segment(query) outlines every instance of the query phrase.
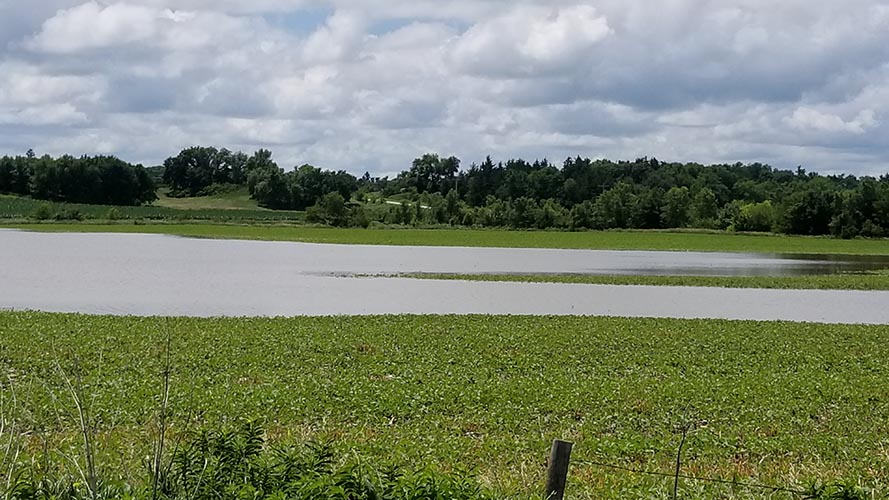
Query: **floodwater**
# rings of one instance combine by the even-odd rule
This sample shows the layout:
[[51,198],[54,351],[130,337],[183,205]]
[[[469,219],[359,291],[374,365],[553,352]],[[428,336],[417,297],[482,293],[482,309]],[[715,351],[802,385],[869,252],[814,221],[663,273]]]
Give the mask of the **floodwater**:
[[795,256],[713,253],[363,246],[192,239],[159,235],[34,233],[0,229],[0,308],[127,315],[240,316],[349,315],[358,314],[531,314],[746,319],[889,324],[889,292],[734,289],[476,282],[350,277],[356,275],[411,273],[520,274],[770,275],[779,276],[871,270],[889,268],[889,257]]

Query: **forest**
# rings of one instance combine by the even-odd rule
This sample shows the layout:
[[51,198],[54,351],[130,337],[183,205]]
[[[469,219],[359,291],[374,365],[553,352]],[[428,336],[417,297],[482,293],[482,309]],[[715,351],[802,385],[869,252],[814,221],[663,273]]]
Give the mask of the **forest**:
[[48,156],[37,157],[32,150],[24,156],[11,157],[7,156],[0,158],[0,192],[30,197],[43,200],[90,204],[132,206],[142,205],[156,200],[156,185],[147,170],[140,165],[132,165],[112,156],[85,156],[77,158],[68,155],[55,158]]
[[251,155],[210,147],[190,147],[164,161],[163,166],[147,169],[110,157],[12,157],[0,157],[0,191],[56,201],[137,206],[154,201],[156,184],[164,184],[173,197],[207,196],[231,188],[246,188],[259,206],[275,210],[306,210],[308,221],[338,226],[369,226],[375,222],[402,225],[439,225],[576,230],[693,228],[843,237],[883,237],[889,235],[889,173],[878,178],[847,175],[822,175],[802,169],[784,170],[760,163],[714,164],[664,162],[644,157],[629,162],[575,157],[556,165],[548,160],[495,162],[490,156],[463,169],[461,159],[425,153],[394,178],[361,176],[304,165],[285,170],[274,161],[271,152],[262,148]]
[[[567,158],[560,166],[545,160],[495,162],[489,157],[464,169],[459,158],[427,154],[415,159],[410,167],[394,178],[355,177],[344,171],[333,172],[306,165],[286,171],[277,165],[268,150],[257,151],[253,156],[210,148],[190,148],[165,161],[164,180],[174,192],[189,196],[213,191],[213,185],[244,184],[261,206],[277,209],[308,210],[310,221],[339,225],[367,226],[374,221],[392,224],[443,224],[467,226],[581,230],[626,228],[649,229],[696,228],[738,231],[774,231],[788,234],[881,237],[889,234],[889,174],[879,178],[811,173],[800,167],[795,170],[780,170],[761,163],[704,165],[696,163],[667,163],[653,158],[619,161]],[[394,197],[401,202],[375,211],[368,208]]]

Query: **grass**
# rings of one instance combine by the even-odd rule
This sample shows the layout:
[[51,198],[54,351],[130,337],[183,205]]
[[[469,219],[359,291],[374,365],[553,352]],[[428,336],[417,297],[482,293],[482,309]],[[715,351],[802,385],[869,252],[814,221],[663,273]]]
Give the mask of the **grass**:
[[710,276],[665,276],[587,275],[490,275],[436,274],[407,274],[392,276],[421,279],[502,282],[564,283],[581,284],[698,287],[784,289],[841,290],[889,290],[889,273],[885,272],[869,273],[778,277],[769,276],[714,277]]
[[[299,222],[304,220],[304,212],[280,211],[272,211],[258,208],[250,209],[235,209],[228,207],[212,207],[211,198],[200,199],[189,207],[173,207],[171,202],[164,206],[112,206],[47,202],[23,197],[0,195],[0,221],[6,220],[17,223],[33,218],[40,208],[46,206],[51,217],[55,214],[63,214],[64,218],[79,218],[93,224],[99,221],[109,224],[109,219],[120,219],[113,222],[128,221],[154,221],[177,222],[189,221],[212,222],[270,223],[283,222]],[[230,202],[222,200],[219,204],[226,205]]]
[[264,211],[269,212],[270,210],[259,207],[256,201],[250,198],[248,191],[244,188],[236,190],[220,193],[216,195],[210,196],[183,198],[177,198],[169,197],[167,191],[163,189],[158,191],[158,200],[153,203],[154,206],[170,208],[180,210],[241,210]]
[[[538,495],[543,485],[544,461],[553,437],[576,442],[568,490],[572,498],[672,498],[672,480],[590,466],[592,461],[672,473],[682,427],[690,428],[682,459],[682,471],[689,474],[801,487],[818,480],[872,488],[874,497],[889,493],[889,327],[750,322],[542,317],[438,317],[416,316],[352,318],[251,319],[181,319],[97,317],[4,311],[0,316],[0,369],[16,386],[18,403],[33,428],[26,456],[38,456],[45,436],[56,467],[70,467],[81,442],[60,369],[80,372],[95,428],[98,469],[125,479],[150,455],[152,422],[160,397],[166,339],[172,339],[172,369],[169,416],[171,440],[193,427],[226,425],[241,419],[257,418],[273,441],[330,440],[337,452],[406,464],[438,464],[444,472],[473,468],[484,486],[503,495],[518,493]],[[681,498],[797,498],[743,487],[681,481]]]
[[530,248],[704,251],[821,254],[889,255],[889,240],[847,240],[809,237],[723,233],[629,231],[587,232],[565,232],[447,229],[341,229],[317,227],[256,225],[172,224],[44,224],[8,224],[4,226],[27,230],[73,232],[109,232],[154,233],[206,238],[262,240],[346,244]]

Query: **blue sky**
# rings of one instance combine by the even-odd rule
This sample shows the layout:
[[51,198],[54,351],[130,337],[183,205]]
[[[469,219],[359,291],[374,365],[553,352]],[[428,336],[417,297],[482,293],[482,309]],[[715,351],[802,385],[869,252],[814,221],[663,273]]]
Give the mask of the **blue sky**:
[[115,154],[132,161],[156,165],[185,146],[200,144],[250,151],[266,146],[284,168],[308,162],[324,167],[384,175],[405,169],[413,158],[427,152],[458,155],[468,164],[487,156],[561,159],[576,155],[624,159],[651,155],[663,160],[711,162],[766,162],[781,168],[878,175],[889,172],[889,1],[733,0],[604,1],[421,0],[0,0],[0,153]]

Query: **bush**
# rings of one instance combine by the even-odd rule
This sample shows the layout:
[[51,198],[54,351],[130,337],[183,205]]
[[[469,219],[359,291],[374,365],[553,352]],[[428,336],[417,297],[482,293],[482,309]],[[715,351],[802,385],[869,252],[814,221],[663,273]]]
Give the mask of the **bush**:
[[53,217],[54,213],[53,209],[51,205],[47,203],[42,203],[32,212],[31,217],[37,220],[47,220]]
[[58,221],[65,220],[74,220],[81,221],[85,218],[83,214],[79,209],[74,209],[66,208],[54,214],[53,218]]

